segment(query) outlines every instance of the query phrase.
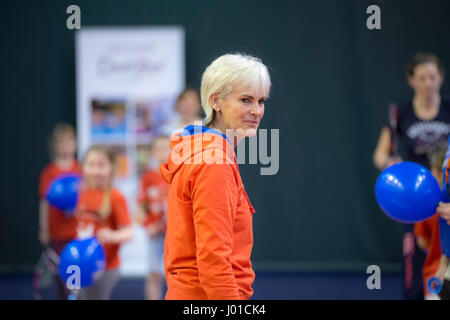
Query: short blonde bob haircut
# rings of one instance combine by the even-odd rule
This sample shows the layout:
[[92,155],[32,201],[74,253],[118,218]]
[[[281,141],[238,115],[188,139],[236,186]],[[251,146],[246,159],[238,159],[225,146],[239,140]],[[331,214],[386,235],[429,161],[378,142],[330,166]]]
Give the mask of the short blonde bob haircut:
[[212,62],[206,69],[203,74],[201,84],[201,103],[205,114],[204,125],[208,126],[212,121],[214,117],[214,110],[210,103],[210,96],[216,93],[224,100],[233,90],[234,86],[249,86],[261,95],[267,97],[269,96],[271,84],[270,76],[267,68],[260,59],[252,56],[236,53],[234,54],[226,54],[221,56]]

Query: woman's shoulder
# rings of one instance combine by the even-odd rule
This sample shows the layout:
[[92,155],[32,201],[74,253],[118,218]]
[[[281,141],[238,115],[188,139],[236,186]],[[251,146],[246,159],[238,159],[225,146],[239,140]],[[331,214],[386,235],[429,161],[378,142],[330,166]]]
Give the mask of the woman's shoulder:
[[203,163],[190,166],[190,170],[186,171],[186,179],[190,182],[185,185],[192,186],[196,186],[200,185],[206,188],[210,188],[212,184],[213,185],[220,185],[225,191],[227,188],[227,186],[238,186],[241,180],[239,171],[235,164],[231,163],[224,162],[222,163]]
[[412,99],[408,99],[410,100],[405,100],[397,104],[399,116],[403,115],[412,114],[414,113],[414,111],[412,103]]

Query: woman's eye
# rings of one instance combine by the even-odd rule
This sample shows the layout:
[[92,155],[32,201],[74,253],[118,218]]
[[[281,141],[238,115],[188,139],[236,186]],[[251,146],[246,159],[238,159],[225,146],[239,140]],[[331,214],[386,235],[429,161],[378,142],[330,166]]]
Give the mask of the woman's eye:
[[259,103],[260,105],[264,105],[265,101],[266,100],[260,100]]
[[251,101],[247,98],[244,98],[240,100],[245,103],[249,103]]

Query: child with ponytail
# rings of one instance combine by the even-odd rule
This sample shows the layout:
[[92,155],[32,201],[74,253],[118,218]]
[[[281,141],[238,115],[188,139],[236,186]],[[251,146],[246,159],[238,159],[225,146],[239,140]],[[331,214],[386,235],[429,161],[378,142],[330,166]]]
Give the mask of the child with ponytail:
[[111,294],[120,277],[119,271],[120,261],[118,252],[121,244],[132,239],[132,227],[125,197],[113,185],[115,166],[115,154],[108,148],[101,146],[92,146],[85,154],[82,165],[83,175],[83,185],[80,191],[77,209],[78,229],[78,237],[95,235],[103,245],[106,258],[106,265],[105,270],[97,280],[89,287],[83,289],[80,293],[79,298],[89,300],[105,300],[110,299]]

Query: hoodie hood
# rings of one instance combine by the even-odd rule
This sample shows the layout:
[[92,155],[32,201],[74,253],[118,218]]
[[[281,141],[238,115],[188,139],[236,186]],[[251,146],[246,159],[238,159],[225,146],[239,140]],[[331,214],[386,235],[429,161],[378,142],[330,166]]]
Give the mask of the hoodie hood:
[[226,135],[214,129],[199,125],[189,125],[180,133],[172,135],[170,145],[171,151],[167,162],[163,164],[159,167],[163,179],[170,185],[176,173],[186,164],[193,165],[197,165],[217,163],[223,164],[236,163],[234,149]]

